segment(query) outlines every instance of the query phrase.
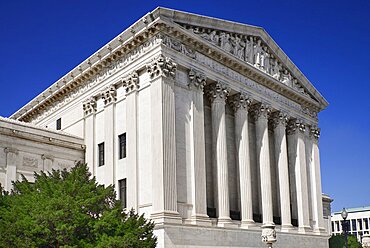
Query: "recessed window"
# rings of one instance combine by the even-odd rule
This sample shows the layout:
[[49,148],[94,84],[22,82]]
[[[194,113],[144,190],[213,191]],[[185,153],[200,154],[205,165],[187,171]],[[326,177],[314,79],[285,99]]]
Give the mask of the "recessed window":
[[61,130],[61,118],[60,118],[56,120],[56,130]]
[[127,208],[127,184],[126,179],[121,179],[123,180],[119,180],[119,197],[122,204],[122,206],[123,208]]
[[99,144],[98,145],[98,164],[99,166],[103,166],[105,161],[104,160],[104,142]]
[[124,133],[118,136],[119,140],[119,159],[126,158],[126,133]]

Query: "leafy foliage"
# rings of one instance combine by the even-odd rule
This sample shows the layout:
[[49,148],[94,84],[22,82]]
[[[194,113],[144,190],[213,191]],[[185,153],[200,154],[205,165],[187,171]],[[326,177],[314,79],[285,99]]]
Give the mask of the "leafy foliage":
[[[342,235],[332,235],[330,239],[329,240],[329,247],[332,248],[341,248],[345,247],[345,239],[344,235],[340,234]],[[352,235],[348,235],[348,247],[351,248],[362,248],[362,246],[360,242],[358,242],[356,237]]]
[[25,178],[14,183],[14,188],[11,193],[5,192],[1,187],[0,202],[0,247],[59,247],[70,248],[74,247],[123,248],[134,247],[146,248],[155,247],[157,241],[153,233],[154,224],[146,220],[143,216],[139,216],[132,211],[128,213],[123,212],[121,202],[115,199],[115,193],[112,186],[105,187],[98,184],[88,171],[86,164],[78,164],[69,171],[54,170],[46,175],[43,171],[39,174],[35,173],[35,183],[31,183]]

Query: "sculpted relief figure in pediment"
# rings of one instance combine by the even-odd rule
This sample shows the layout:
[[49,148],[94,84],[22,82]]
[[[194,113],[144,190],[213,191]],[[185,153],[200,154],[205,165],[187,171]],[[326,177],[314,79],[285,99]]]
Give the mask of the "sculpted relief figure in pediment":
[[269,48],[259,37],[226,32],[219,30],[197,27],[186,25],[181,25],[184,27],[204,39],[225,51],[250,64],[284,84],[296,90],[305,95],[309,95],[305,88],[298,81],[286,67],[284,67],[282,62],[278,60],[271,50]]

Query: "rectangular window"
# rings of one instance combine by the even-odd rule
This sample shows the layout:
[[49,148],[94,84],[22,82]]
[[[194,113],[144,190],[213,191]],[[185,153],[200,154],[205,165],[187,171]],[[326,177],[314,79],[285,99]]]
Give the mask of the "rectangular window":
[[352,224],[352,231],[357,231],[356,219],[352,219],[354,220],[351,220]]
[[118,136],[119,138],[119,159],[126,158],[126,133],[124,133]]
[[123,209],[124,208],[127,208],[127,190],[126,179],[121,179],[123,180],[119,180],[119,197],[122,204]]
[[368,219],[363,219],[364,223],[364,227],[365,229],[369,229],[369,226]]
[[359,231],[363,230],[363,228],[362,219],[358,219],[359,229]]
[[99,144],[98,145],[98,164],[99,166],[103,166],[105,161],[104,160],[104,142]]
[[339,233],[340,230],[340,226],[339,221],[334,222],[336,223],[337,230]]
[[61,118],[60,118],[56,120],[56,130],[61,130]]
[[332,228],[332,232],[335,232],[334,226],[334,222],[331,223]]

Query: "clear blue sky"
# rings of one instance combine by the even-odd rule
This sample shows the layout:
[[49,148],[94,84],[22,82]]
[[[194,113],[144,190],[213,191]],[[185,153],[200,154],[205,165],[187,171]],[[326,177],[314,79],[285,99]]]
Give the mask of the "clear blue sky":
[[370,204],[370,103],[369,99],[370,79],[370,1],[365,0],[339,1],[270,1],[265,0],[241,1],[200,1],[133,1],[129,0],[113,1],[37,1],[2,0],[0,6],[0,115],[9,116],[66,73],[146,13],[158,6],[162,6],[264,27],[291,59],[330,103],[329,107],[319,115],[322,134],[320,139],[323,191],[335,199],[332,210],[339,210],[343,207],[356,207]]

